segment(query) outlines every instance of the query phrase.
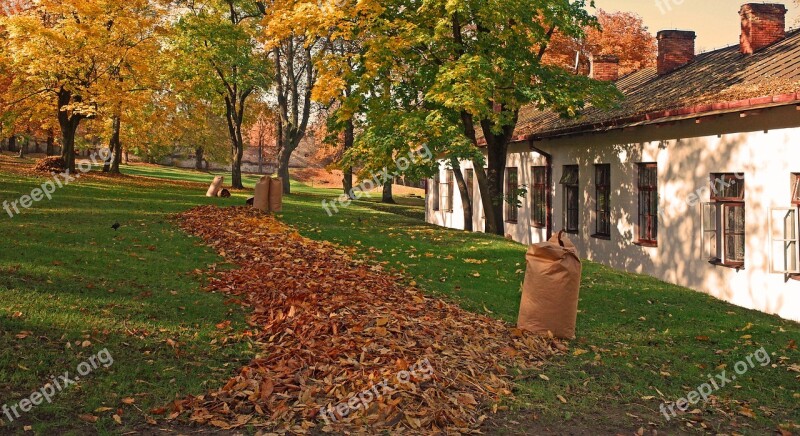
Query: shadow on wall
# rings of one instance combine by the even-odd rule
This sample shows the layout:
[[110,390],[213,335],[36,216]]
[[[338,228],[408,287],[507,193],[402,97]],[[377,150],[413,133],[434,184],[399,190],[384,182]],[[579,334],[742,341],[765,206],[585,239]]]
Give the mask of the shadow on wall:
[[[580,236],[572,235],[581,245],[587,258],[620,270],[648,274],[669,282],[705,291],[728,301],[743,301],[745,286],[751,302],[762,302],[765,311],[776,313],[782,309],[784,299],[775,294],[767,301],[760,286],[769,267],[764,238],[769,237],[766,228],[770,206],[759,199],[766,198],[763,183],[748,183],[746,189],[746,247],[746,269],[738,271],[710,265],[702,254],[701,203],[709,201],[709,174],[719,172],[744,172],[747,180],[757,173],[759,166],[756,148],[748,144],[748,134],[728,134],[720,138],[715,136],[666,141],[656,141],[600,147],[593,145],[571,148],[569,161],[580,165],[584,189],[581,216],[584,230]],[[658,161],[660,206],[658,248],[647,248],[636,245],[638,226],[638,163]],[[591,238],[596,226],[594,165],[598,163],[610,163],[612,167],[611,220],[611,240]],[[690,195],[700,190],[701,195],[698,204],[689,205]],[[556,180],[556,195],[562,194]]]

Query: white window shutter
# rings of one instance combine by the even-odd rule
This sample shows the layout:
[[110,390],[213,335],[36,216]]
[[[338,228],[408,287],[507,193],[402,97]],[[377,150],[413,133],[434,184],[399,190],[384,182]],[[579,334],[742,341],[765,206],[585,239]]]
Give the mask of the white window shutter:
[[798,209],[794,208],[772,208],[770,211],[769,230],[770,234],[770,273],[777,274],[796,274],[800,273],[800,223],[798,220]]
[[719,218],[719,204],[715,203],[702,203],[702,255],[704,259],[711,261],[718,261],[721,259],[719,247],[720,235],[718,222]]

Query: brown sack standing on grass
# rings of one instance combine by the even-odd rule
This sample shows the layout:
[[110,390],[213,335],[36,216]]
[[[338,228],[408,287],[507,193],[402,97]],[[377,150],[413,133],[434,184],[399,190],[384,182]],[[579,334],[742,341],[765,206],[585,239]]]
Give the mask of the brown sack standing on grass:
[[255,189],[253,203],[253,207],[265,213],[270,213],[270,207],[269,203],[270,199],[270,187],[271,185],[270,180],[266,175],[260,179],[260,181],[256,184]]
[[217,197],[219,192],[222,188],[224,177],[220,176],[214,177],[214,179],[207,192],[206,197]]
[[281,178],[270,178],[269,201],[269,205],[270,211],[275,212],[282,212],[282,203],[283,187]]
[[526,255],[527,264],[517,328],[546,336],[551,333],[555,337],[563,339],[574,339],[575,335],[582,266],[575,246],[561,232],[549,241],[531,246]]

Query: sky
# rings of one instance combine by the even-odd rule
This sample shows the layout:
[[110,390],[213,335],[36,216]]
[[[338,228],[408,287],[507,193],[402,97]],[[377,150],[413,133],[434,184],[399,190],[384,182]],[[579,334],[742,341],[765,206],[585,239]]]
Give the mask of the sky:
[[[645,24],[653,34],[662,29],[694,30],[697,34],[696,45],[698,52],[705,51],[734,44],[738,44],[741,26],[738,12],[742,4],[748,3],[748,0],[595,0],[596,6],[609,12],[620,11],[627,11],[634,12],[642,16]],[[787,15],[787,28],[799,27],[800,23],[800,9],[793,0],[773,0],[769,2],[784,3],[789,11]]]

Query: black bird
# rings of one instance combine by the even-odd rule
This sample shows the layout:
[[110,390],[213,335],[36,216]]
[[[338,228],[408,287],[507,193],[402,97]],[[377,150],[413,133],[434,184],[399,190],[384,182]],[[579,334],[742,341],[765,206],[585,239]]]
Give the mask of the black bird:
[[119,223],[117,222],[115,223],[110,227],[116,231],[121,227]]

